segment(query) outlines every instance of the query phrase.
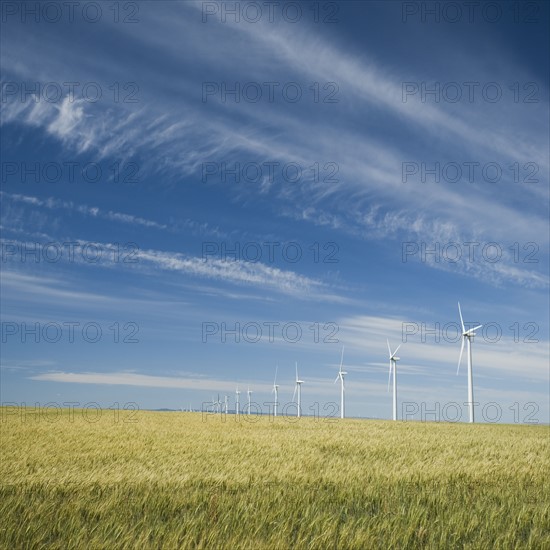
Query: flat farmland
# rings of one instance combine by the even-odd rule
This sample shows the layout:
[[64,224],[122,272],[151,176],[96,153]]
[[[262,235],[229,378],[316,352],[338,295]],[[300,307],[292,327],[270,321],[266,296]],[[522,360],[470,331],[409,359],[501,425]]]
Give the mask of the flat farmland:
[[399,422],[348,419],[333,421],[310,418],[238,417],[196,413],[103,411],[99,414],[43,409],[39,412],[3,409],[1,427],[0,548],[157,548],[268,549],[311,548],[318,549],[419,548],[550,548],[549,474],[550,470],[549,427],[541,426]]

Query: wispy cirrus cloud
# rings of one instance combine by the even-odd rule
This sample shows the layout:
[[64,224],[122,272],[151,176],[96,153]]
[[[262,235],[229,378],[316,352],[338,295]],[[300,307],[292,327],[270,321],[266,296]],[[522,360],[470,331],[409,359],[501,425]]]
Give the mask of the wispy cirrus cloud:
[[[86,384],[121,385],[166,388],[176,388],[202,391],[235,392],[235,381],[216,379],[191,373],[181,376],[161,376],[149,375],[132,372],[70,372],[58,371],[40,374],[29,377],[31,380],[54,382]],[[268,391],[271,387],[267,384],[258,384],[254,386],[260,390]]]
[[148,228],[163,229],[167,229],[168,225],[159,223],[141,217],[109,210],[105,211],[97,207],[91,207],[86,205],[76,204],[71,201],[66,201],[50,197],[46,199],[42,199],[32,196],[0,192],[0,197],[28,205],[45,208],[52,210],[62,209],[71,211],[96,218],[101,218],[112,221],[116,221],[132,225],[142,226]]
[[[547,288],[550,283],[550,277],[542,271],[538,258],[527,267],[523,267],[514,254],[513,243],[518,241],[503,241],[497,242],[484,240],[483,232],[466,235],[450,220],[433,218],[421,213],[414,213],[405,210],[389,212],[376,205],[361,213],[354,211],[345,216],[309,207],[300,212],[295,210],[285,210],[284,215],[296,220],[306,220],[319,226],[328,227],[366,240],[377,241],[401,239],[401,243],[397,242],[395,247],[402,263],[421,262],[428,267],[443,271],[461,274],[495,286],[502,286],[512,284],[535,289]],[[500,255],[497,261],[488,261],[481,252],[491,242]],[[545,242],[538,239],[531,243],[532,249],[546,255]],[[495,214],[511,220],[510,224],[514,225],[512,212],[499,212],[497,206]],[[422,247],[440,252],[433,254],[422,254]],[[543,236],[545,223],[541,223],[537,230]],[[515,234],[517,239],[521,233],[520,228]],[[470,252],[469,246],[474,247],[474,253]],[[446,246],[451,250],[445,254]]]
[[[167,224],[126,213],[109,210],[77,203],[52,197],[44,198],[0,191],[0,198],[6,203],[12,203],[50,210],[64,210],[85,216],[131,225],[173,232],[187,232],[200,235],[208,235],[218,238],[229,238],[229,233],[221,230],[219,227],[208,222],[188,218],[175,220]],[[8,215],[3,230],[19,233],[26,232],[22,229],[14,226],[13,222]],[[33,231],[27,230],[28,235]]]
[[[545,258],[548,253],[548,220],[540,198],[547,197],[548,138],[543,120],[547,120],[547,91],[541,82],[541,102],[527,107],[504,101],[485,109],[483,104],[451,105],[403,101],[401,81],[429,79],[430,74],[411,74],[407,68],[382,64],[365,52],[344,51],[335,43],[321,41],[312,29],[303,26],[298,34],[285,25],[211,23],[199,26],[201,2],[165,4],[162,14],[147,11],[150,32],[146,36],[127,26],[121,30],[137,52],[153,48],[163,60],[163,70],[185,67],[190,78],[174,78],[169,87],[161,83],[159,67],[146,67],[144,77],[153,85],[137,106],[121,104],[106,106],[77,102],[54,105],[43,102],[25,105],[13,101],[3,105],[4,119],[38,126],[77,150],[91,148],[106,156],[116,151],[126,157],[142,151],[158,159],[153,169],[174,178],[199,175],[203,161],[231,162],[244,157],[259,161],[297,162],[304,167],[328,159],[339,165],[338,182],[326,186],[306,179],[300,186],[289,186],[280,181],[250,189],[235,185],[227,194],[260,201],[275,198],[274,210],[316,225],[327,226],[368,240],[373,234],[394,243],[414,239],[429,242],[498,241],[505,247],[516,241],[536,241]],[[200,100],[203,79],[221,80],[229,76],[236,82],[298,79],[299,83],[335,81],[341,87],[340,102],[319,116],[318,106],[307,104],[297,116],[289,116],[285,106],[215,101],[206,107]],[[497,162],[506,167],[513,162],[535,162],[540,169],[540,184],[514,187],[508,174],[506,195],[491,186],[460,181],[455,185],[420,186],[402,184],[402,162],[414,160],[432,162],[468,160]],[[451,268],[491,284],[516,284],[538,288],[547,287],[548,277],[539,271],[522,269],[503,261],[497,265],[485,263],[472,266],[463,262]],[[67,69],[53,59],[48,65],[37,67],[31,56],[23,67],[11,53],[4,60],[8,70],[26,77],[29,73],[60,80]],[[532,77],[519,67],[495,66],[489,75],[481,63],[471,62],[468,70],[474,75],[503,80],[510,71],[527,79]],[[116,73],[129,74],[124,67],[112,62],[99,71],[97,66],[80,67],[73,51],[70,66],[77,74],[85,70],[104,81]],[[205,44],[193,57],[183,46],[188,41]],[[404,124],[411,140],[404,140],[390,128]],[[426,262],[431,268],[447,269],[443,263]],[[200,77],[194,69],[197,61],[201,66]],[[24,54],[29,45],[17,44]],[[362,128],[356,120],[369,122]],[[56,52],[56,44],[46,46]]]
[[[230,260],[192,256],[181,253],[149,249],[137,249],[133,251],[131,262],[120,262],[117,255],[119,247],[112,243],[92,242],[75,239],[72,243],[72,253],[69,262],[94,267],[107,267],[128,268],[128,272],[135,272],[152,275],[156,272],[161,271],[197,279],[217,281],[261,291],[273,291],[303,300],[321,300],[331,302],[346,302],[347,299],[333,292],[326,283],[291,271],[269,266],[260,262],[250,262],[242,260]],[[6,289],[11,285],[31,284],[33,288],[40,284],[39,279],[5,270],[3,284]],[[3,245],[10,244],[14,246],[15,253],[5,252],[5,261],[18,263],[17,250],[24,249],[26,244],[33,250],[37,243],[27,243],[23,241],[10,241],[2,240]],[[101,262],[90,262],[82,252],[84,247],[93,246],[105,253]],[[44,295],[50,295],[52,291],[57,296],[73,299],[79,296],[55,285]]]

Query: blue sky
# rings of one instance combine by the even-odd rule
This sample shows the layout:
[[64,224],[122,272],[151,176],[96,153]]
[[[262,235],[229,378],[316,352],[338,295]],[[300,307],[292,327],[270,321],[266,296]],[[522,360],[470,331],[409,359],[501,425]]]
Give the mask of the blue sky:
[[339,400],[339,387],[334,382],[344,344],[348,416],[391,418],[386,338],[399,349],[399,400],[429,409],[467,401],[466,363],[456,375],[460,344],[456,335],[460,299],[466,322],[486,325],[474,342],[474,380],[480,420],[500,409],[502,421],[549,420],[548,185],[549,158],[548,61],[548,4],[535,2],[531,12],[502,2],[500,15],[482,2],[471,16],[454,14],[439,2],[439,19],[422,11],[436,3],[385,2],[287,3],[270,6],[239,2],[239,22],[220,2],[81,3],[71,15],[61,2],[35,15],[32,3],[4,3],[1,22],[2,118],[2,341],[1,400],[5,403],[137,403],[140,408],[200,407],[202,402],[251,386],[255,403],[269,402],[276,364],[282,404],[292,401],[295,360],[303,380],[304,413]]

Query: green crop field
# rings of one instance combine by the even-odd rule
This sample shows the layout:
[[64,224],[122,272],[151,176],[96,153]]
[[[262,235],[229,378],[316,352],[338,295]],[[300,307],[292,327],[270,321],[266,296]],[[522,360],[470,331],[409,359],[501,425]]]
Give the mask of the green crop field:
[[280,549],[303,548],[333,549],[414,548],[510,548],[550,548],[549,485],[550,455],[548,426],[478,425],[357,420],[331,421],[309,418],[239,417],[188,413],[151,412],[87,414],[80,411],[18,411],[3,409],[1,429],[0,547],[6,549],[27,548],[92,549],[139,548]]

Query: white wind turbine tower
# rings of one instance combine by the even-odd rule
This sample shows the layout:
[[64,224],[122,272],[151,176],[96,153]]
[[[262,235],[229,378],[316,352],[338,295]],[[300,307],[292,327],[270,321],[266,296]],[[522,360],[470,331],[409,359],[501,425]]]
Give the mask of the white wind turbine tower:
[[344,345],[342,348],[340,368],[337,376],[334,382],[335,384],[339,379],[341,382],[341,407],[340,405],[341,412],[341,416],[342,420],[345,416],[345,406],[344,395],[345,391],[344,382],[344,376],[349,373],[342,370],[343,363]]
[[241,393],[237,386],[235,393],[236,393],[236,402],[235,413],[238,417],[240,410],[239,412],[240,406],[240,393]]
[[397,347],[392,354],[388,338],[387,343],[389,355],[390,362],[388,384],[388,390],[389,392],[391,378],[393,369],[393,408],[392,406],[393,414],[393,420],[396,421],[397,419],[397,373],[396,371],[397,361],[401,360],[396,355],[401,345],[401,344]]
[[226,416],[228,413],[228,397],[229,396],[225,395],[224,404],[224,412]]
[[247,393],[248,399],[248,415],[252,414],[251,413],[251,395],[253,392],[251,391],[249,385],[248,387]]
[[274,416],[277,417],[278,401],[278,391],[279,385],[276,384],[278,365],[277,365],[275,374],[274,383],[272,391],[272,394],[273,392],[275,397],[274,408]]
[[462,340],[457,372],[458,375],[464,349],[465,340],[467,340],[468,370],[468,396],[469,418],[470,423],[474,423],[474,408],[473,385],[472,362],[472,353],[471,348],[472,340],[475,336],[475,331],[484,325],[480,325],[466,331],[464,324],[460,306],[458,302],[458,308],[461,322],[462,332]]
[[301,416],[301,385],[303,384],[303,380],[300,380],[298,376],[298,372],[297,361],[296,364],[296,383],[293,396],[293,402],[297,392],[297,415],[299,419]]

